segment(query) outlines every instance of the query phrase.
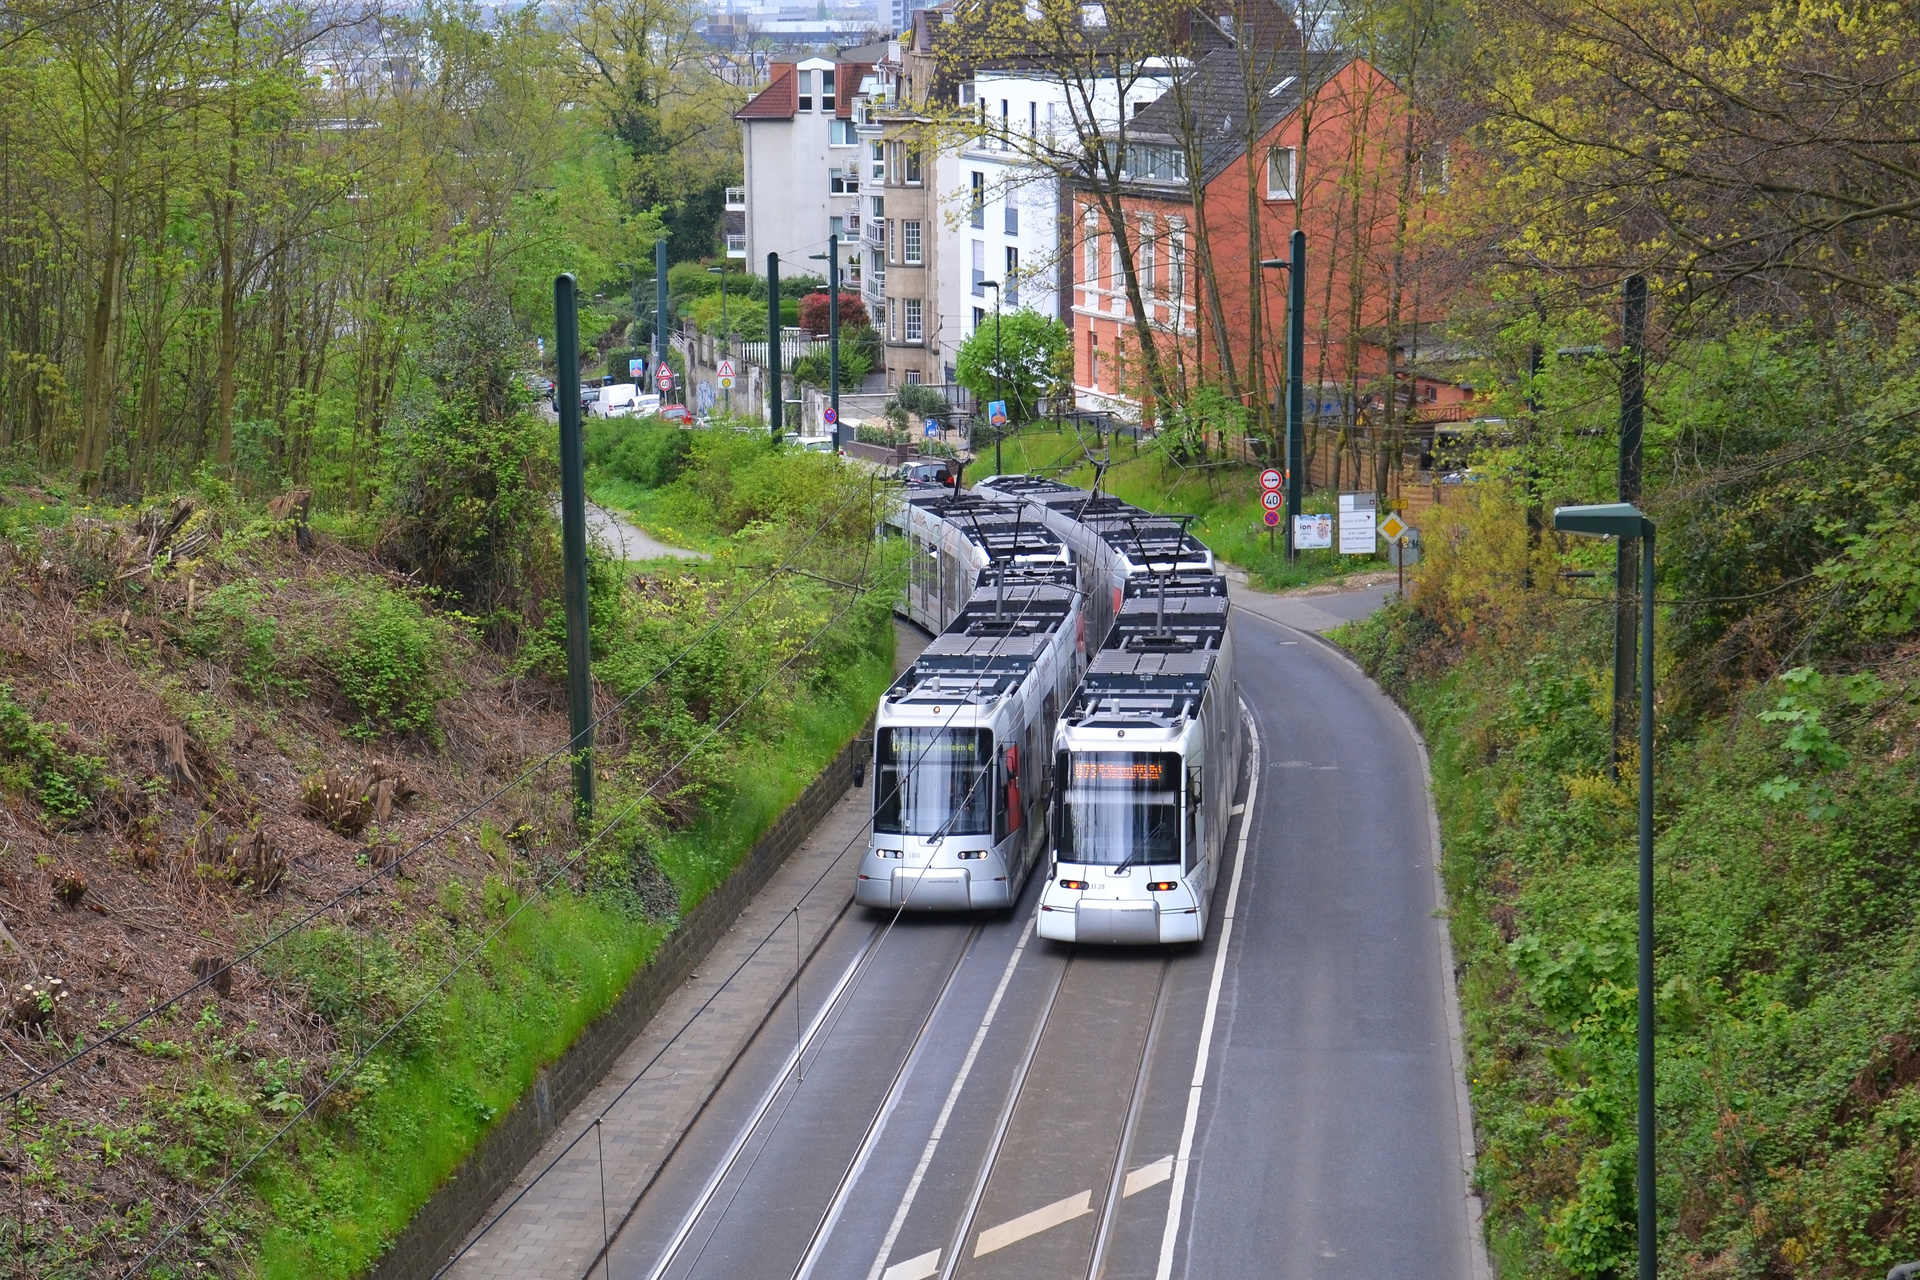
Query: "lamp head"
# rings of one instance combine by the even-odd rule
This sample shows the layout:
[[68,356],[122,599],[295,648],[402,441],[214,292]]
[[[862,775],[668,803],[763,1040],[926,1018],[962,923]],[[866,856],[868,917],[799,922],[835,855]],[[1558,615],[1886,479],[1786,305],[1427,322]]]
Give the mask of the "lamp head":
[[1269,259],[1261,260],[1260,264],[1263,268],[1272,269],[1288,269],[1291,265],[1290,261],[1286,259],[1275,258]]
[[1629,503],[1606,504],[1559,507],[1554,510],[1553,527],[1558,531],[1606,537],[1630,538],[1644,536],[1652,532],[1653,525],[1638,508]]

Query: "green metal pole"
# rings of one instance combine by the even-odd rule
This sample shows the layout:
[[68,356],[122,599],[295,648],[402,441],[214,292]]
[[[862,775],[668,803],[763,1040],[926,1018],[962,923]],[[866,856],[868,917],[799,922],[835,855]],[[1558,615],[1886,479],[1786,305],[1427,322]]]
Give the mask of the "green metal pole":
[[1287,558],[1290,563],[1297,561],[1298,551],[1294,541],[1295,520],[1302,511],[1304,456],[1304,317],[1306,294],[1306,237],[1303,230],[1297,229],[1292,232],[1290,251],[1288,327],[1287,449],[1286,499],[1287,503]]
[[781,322],[779,260],[777,253],[767,254],[768,331],[767,348],[767,365],[769,381],[769,424],[772,438],[776,444],[781,439],[783,419],[783,381],[781,349]]
[[840,291],[839,236],[833,233],[829,238],[830,314],[829,319],[830,401],[834,416],[832,438],[836,454],[841,448],[841,428],[839,420],[840,398],[840,329],[838,300]]
[[576,831],[583,831],[593,818],[594,786],[591,667],[585,515],[584,457],[580,408],[579,346],[576,279],[571,273],[558,275],[554,287],[561,485],[568,698]]
[[656,387],[658,387],[657,370],[667,367],[666,357],[668,342],[666,329],[668,310],[667,243],[663,236],[655,245],[656,295],[655,350]]
[[1638,1039],[1638,1235],[1640,1280],[1655,1280],[1657,1264],[1657,1213],[1655,1163],[1656,1129],[1654,1063],[1654,874],[1653,851],[1654,757],[1654,565],[1655,527],[1652,521],[1643,519],[1639,551],[1642,557],[1639,759],[1639,885],[1637,1029]]

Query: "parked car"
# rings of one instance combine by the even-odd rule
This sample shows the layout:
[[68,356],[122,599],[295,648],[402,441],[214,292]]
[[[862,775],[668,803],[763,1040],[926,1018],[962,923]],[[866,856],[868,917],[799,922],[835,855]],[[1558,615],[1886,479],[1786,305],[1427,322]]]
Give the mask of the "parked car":
[[692,426],[693,418],[692,411],[686,406],[681,404],[669,404],[659,408],[658,415],[662,420],[682,426]]
[[600,388],[598,400],[590,411],[597,416],[612,418],[631,416],[635,411],[638,389],[637,385],[632,383],[613,383]]
[[897,478],[910,487],[952,487],[956,480],[948,462],[937,459],[912,461],[901,464]]
[[834,444],[832,436],[796,436],[788,439],[789,446],[803,451],[827,453],[834,453]]

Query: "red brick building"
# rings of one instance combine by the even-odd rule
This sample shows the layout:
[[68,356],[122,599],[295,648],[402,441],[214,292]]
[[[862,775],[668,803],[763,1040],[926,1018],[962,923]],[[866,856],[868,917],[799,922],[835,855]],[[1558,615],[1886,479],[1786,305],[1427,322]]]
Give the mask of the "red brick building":
[[[1321,57],[1305,79],[1281,73],[1250,95],[1241,55],[1229,48],[1197,62],[1186,90],[1166,95],[1130,120],[1120,200],[1140,297],[1169,388],[1190,387],[1202,381],[1237,388],[1244,404],[1269,404],[1284,379],[1286,272],[1258,268],[1261,259],[1284,258],[1296,224],[1307,234],[1306,372],[1308,421],[1368,424],[1383,419],[1390,360],[1399,395],[1395,418],[1458,416],[1443,407],[1470,400],[1470,390],[1449,381],[1419,349],[1445,298],[1445,271],[1419,253],[1425,194],[1445,180],[1445,153],[1430,145],[1410,155],[1407,99],[1390,79],[1359,57]],[[1083,185],[1069,196],[1074,250],[1070,264],[1076,394],[1079,404],[1152,420],[1152,394],[1110,211]],[[1251,165],[1243,122],[1251,99],[1261,102]],[[1190,183],[1186,167],[1197,154],[1200,180]]]

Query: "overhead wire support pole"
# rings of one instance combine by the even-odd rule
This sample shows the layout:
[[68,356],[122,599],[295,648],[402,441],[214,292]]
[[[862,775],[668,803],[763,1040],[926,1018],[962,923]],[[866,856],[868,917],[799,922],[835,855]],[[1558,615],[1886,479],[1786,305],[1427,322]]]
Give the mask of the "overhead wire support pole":
[[667,333],[668,314],[667,241],[663,235],[655,244],[655,263],[656,305],[654,330],[656,371],[667,367],[668,338]]
[[1286,439],[1284,471],[1286,489],[1285,542],[1288,563],[1297,562],[1299,549],[1295,544],[1295,521],[1302,511],[1304,476],[1304,332],[1306,236],[1303,230],[1296,229],[1291,234],[1289,259],[1262,259],[1261,267],[1288,271],[1289,282],[1286,369]]
[[779,266],[779,254],[770,252],[767,256],[768,333],[767,364],[769,385],[768,398],[768,413],[770,433],[776,444],[782,435],[784,391],[781,350],[781,320]]
[[[1641,495],[1643,464],[1644,386],[1644,352],[1647,318],[1647,287],[1645,277],[1635,273],[1624,280],[1622,303],[1618,501],[1637,504]],[[1635,674],[1636,593],[1641,540],[1623,537],[1616,544],[1616,607],[1614,645],[1614,677],[1609,774],[1617,778],[1625,741],[1629,733]]]
[[586,545],[583,443],[580,418],[579,349],[576,282],[572,273],[562,273],[554,282],[561,485],[568,698],[575,823],[577,830],[591,822],[594,799],[592,684]]

